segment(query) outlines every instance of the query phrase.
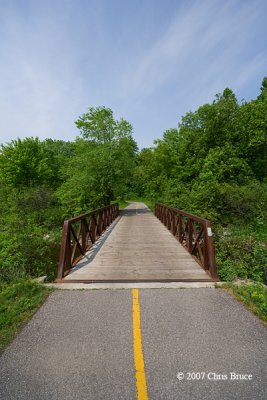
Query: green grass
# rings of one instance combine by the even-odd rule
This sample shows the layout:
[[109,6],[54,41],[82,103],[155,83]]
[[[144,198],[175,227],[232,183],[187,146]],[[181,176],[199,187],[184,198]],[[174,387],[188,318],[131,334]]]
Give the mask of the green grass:
[[37,310],[42,305],[51,289],[46,288],[34,281],[24,279],[13,283],[0,285],[0,354],[6,345],[11,341]]
[[259,283],[243,283],[238,285],[233,283],[226,283],[222,286],[239,301],[243,302],[245,306],[261,319],[265,322],[267,322],[267,290],[265,286]]

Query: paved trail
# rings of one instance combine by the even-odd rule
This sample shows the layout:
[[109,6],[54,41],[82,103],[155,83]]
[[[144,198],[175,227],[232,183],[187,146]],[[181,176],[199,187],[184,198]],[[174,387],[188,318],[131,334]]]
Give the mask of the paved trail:
[[[146,399],[160,400],[197,399],[243,399],[266,399],[266,329],[259,320],[221,289],[141,289],[134,291],[134,305],[132,290],[109,290],[55,291],[14,341],[6,350],[0,360],[0,400],[75,400],[90,400],[105,399],[109,400]],[[230,372],[253,375],[250,381],[231,380]],[[144,362],[144,375],[139,371],[137,375],[141,388],[137,398],[136,375],[135,367],[142,364],[142,358]],[[190,372],[203,372],[201,380],[187,380]],[[141,330],[138,329],[138,311],[141,316]],[[184,380],[176,379],[179,372],[184,374]],[[215,379],[215,374],[226,379]],[[133,310],[135,317],[133,322]]]

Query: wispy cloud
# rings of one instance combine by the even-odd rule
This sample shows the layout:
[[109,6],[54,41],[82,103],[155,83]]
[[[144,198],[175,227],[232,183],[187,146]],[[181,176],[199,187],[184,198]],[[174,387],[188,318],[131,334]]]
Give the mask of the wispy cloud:
[[1,94],[0,103],[2,118],[1,134],[9,133],[14,137],[28,135],[37,135],[44,138],[49,134],[55,137],[64,135],[64,131],[70,122],[68,117],[77,111],[79,104],[79,100],[83,95],[80,78],[76,73],[76,64],[73,58],[74,50],[68,46],[68,34],[63,25],[58,29],[59,20],[50,20],[48,16],[36,15],[34,19],[29,22],[27,17],[19,13],[19,8],[12,11],[12,18],[8,18],[2,26],[2,32],[7,40],[1,42],[1,53],[5,56],[0,65],[0,90]]
[[[246,70],[250,77],[259,70],[263,62],[267,60],[267,54],[261,54],[261,62],[254,64],[250,63],[250,67],[242,65],[242,61],[246,60],[247,44],[251,31],[247,28],[257,23],[258,11],[255,6],[256,2],[238,2],[232,1],[220,2],[208,1],[194,1],[188,8],[177,13],[172,19],[164,35],[148,49],[144,49],[144,56],[137,60],[130,70],[126,72],[123,79],[124,93],[128,93],[128,98],[134,100],[141,96],[149,96],[156,92],[163,86],[172,83],[175,88],[181,87],[184,94],[186,90],[185,83],[190,97],[190,91],[194,98],[210,93],[210,86],[214,91],[213,95],[227,82],[231,83],[237,79],[242,71]],[[239,78],[239,85],[245,84],[247,80]],[[258,55],[254,56],[258,61]]]
[[227,86],[238,92],[242,96],[246,95],[253,96],[252,89],[263,76],[267,62],[266,43],[267,29],[264,19],[267,9],[266,0],[201,0],[166,2],[157,0],[142,2],[63,0],[40,2],[35,0],[15,1],[2,4],[0,19],[0,51],[2,58],[0,65],[0,128],[1,142],[20,136],[33,135],[58,138],[73,139],[77,133],[73,121],[90,106],[105,105],[113,109],[116,116],[128,118],[136,128],[136,137],[141,145],[148,145],[167,128],[177,123],[178,116],[212,99],[215,94],[221,91]]

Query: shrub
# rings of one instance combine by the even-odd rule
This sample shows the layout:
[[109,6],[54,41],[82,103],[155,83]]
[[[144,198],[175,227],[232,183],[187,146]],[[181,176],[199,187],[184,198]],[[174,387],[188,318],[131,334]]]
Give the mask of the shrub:
[[267,272],[266,268],[267,264],[267,257],[266,234],[260,226],[248,227],[250,226],[236,228],[233,226],[217,229],[216,240],[216,258],[219,277],[225,281],[232,281],[236,278],[252,279],[252,280],[260,282],[267,282]]

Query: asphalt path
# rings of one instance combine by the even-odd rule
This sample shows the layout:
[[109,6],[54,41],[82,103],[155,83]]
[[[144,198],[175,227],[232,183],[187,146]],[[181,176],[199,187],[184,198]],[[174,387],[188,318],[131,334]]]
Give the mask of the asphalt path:
[[[138,289],[141,320],[141,334],[148,398],[153,400],[190,399],[267,399],[266,372],[267,350],[266,328],[259,320],[222,289]],[[137,399],[135,364],[133,346],[133,313],[132,290],[104,290],[56,291],[51,294],[45,303],[3,354],[0,360],[0,400],[22,399],[33,400],[62,400]]]

